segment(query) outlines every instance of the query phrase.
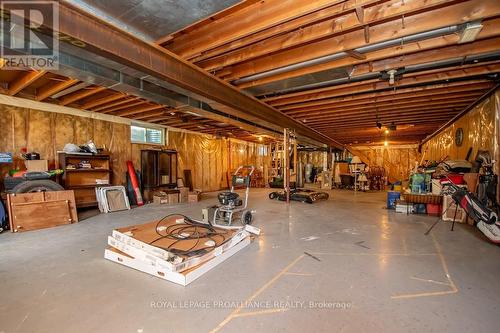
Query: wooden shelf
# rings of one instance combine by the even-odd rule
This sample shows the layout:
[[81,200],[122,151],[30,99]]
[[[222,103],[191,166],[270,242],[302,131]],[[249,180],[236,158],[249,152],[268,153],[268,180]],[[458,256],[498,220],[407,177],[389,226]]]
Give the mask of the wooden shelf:
[[107,169],[97,169],[91,168],[93,169],[66,169],[65,171],[66,173],[79,172],[105,172],[109,173],[112,172],[111,170]]
[[83,184],[81,185],[67,185],[66,188],[69,189],[81,189],[94,188],[98,186],[110,186],[110,184]]
[[98,205],[97,201],[93,201],[89,202],[81,202],[77,204],[78,208],[84,208],[93,207]]
[[[61,184],[65,189],[74,190],[77,207],[88,207],[97,206],[97,202],[94,189],[99,186],[107,186],[111,185],[112,170],[110,157],[108,154],[88,155],[73,154],[59,153],[59,167],[65,171],[60,177]],[[92,168],[87,168],[67,169],[67,165],[71,164],[75,166],[82,161],[88,161]],[[98,184],[94,182],[98,180],[108,181],[108,184]]]
[[73,159],[79,159],[84,160],[101,159],[105,160],[109,159],[109,155],[103,154],[91,155],[87,155],[73,154],[59,153],[65,155],[68,160],[68,158]]

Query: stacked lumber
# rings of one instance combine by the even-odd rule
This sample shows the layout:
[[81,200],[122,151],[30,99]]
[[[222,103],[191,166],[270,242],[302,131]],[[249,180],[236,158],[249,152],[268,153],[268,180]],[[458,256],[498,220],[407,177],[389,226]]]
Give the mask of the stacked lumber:
[[195,221],[180,215],[173,215],[160,220],[144,224],[115,229],[108,238],[108,246],[103,257],[114,262],[149,274],[165,280],[185,286],[201,276],[250,244],[250,233],[244,229],[226,229],[215,227]]

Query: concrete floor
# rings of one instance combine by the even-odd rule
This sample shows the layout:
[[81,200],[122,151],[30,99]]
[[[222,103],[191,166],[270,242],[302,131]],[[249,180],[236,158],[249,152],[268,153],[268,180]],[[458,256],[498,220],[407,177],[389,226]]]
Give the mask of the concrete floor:
[[150,205],[130,211],[96,216],[74,225],[17,234],[5,233],[0,235],[0,332],[208,332],[214,330],[224,332],[489,332],[497,331],[500,323],[500,249],[486,241],[479,231],[469,225],[460,225],[451,233],[447,223],[440,223],[428,237],[422,234],[435,219],[427,216],[408,216],[385,210],[385,193],[354,193],[350,191],[332,191],[330,200],[312,205],[294,202],[287,208],[285,203],[267,199],[268,189],[252,190],[250,204],[256,211],[255,225],[262,228],[264,234],[249,246],[187,287],[176,285],[103,259],[106,238],[113,228],[149,221],[173,212],[199,217],[201,208],[217,201],[213,193],[194,205],[162,206]]

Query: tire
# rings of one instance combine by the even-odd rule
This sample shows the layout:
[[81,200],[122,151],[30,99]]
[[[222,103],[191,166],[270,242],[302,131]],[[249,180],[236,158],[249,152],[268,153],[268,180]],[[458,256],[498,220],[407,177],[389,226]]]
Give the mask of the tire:
[[272,199],[276,199],[277,197],[277,193],[276,192],[272,192],[269,194],[269,198]]
[[30,181],[26,181],[21,183],[17,185],[12,189],[12,193],[27,193],[40,192],[59,191],[63,191],[64,189],[62,186],[53,181],[49,180],[34,180]]
[[242,216],[242,224],[245,225],[250,225],[252,223],[253,217],[251,212],[249,211],[245,211]]

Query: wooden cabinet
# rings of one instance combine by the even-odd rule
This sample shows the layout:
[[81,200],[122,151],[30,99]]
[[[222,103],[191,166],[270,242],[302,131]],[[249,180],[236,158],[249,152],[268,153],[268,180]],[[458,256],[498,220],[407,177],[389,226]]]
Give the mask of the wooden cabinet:
[[76,203],[77,207],[88,207],[97,206],[95,191],[96,186],[111,184],[111,176],[112,172],[110,158],[109,154],[86,155],[76,154],[59,153],[59,168],[63,169],[64,173],[60,180],[61,185],[66,189],[74,191]]
[[141,173],[143,188],[148,189],[159,188],[163,187],[170,188],[175,188],[177,185],[177,152],[173,150],[141,150]]

